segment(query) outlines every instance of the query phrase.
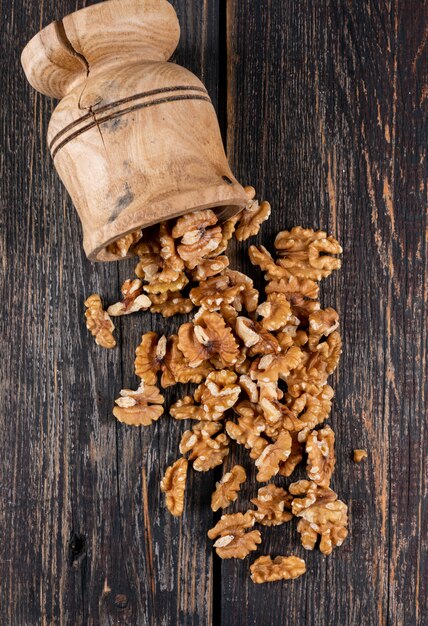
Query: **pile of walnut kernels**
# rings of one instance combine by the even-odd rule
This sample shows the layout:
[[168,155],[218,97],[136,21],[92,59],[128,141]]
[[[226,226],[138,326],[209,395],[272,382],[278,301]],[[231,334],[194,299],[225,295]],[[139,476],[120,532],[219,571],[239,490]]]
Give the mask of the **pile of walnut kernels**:
[[[103,311],[100,297],[95,294],[86,299],[86,322],[98,345],[108,348],[115,346],[112,317],[145,310],[168,317],[197,310],[191,321],[181,325],[177,334],[159,337],[155,332],[146,332],[136,350],[135,373],[142,380],[137,390],[122,389],[112,412],[119,421],[132,426],[149,426],[164,413],[164,400],[157,383],[163,388],[180,383],[197,383],[193,396],[185,396],[169,408],[170,415],[177,420],[193,420],[194,426],[184,432],[179,447],[182,456],[167,469],[160,485],[170,512],[176,516],[182,515],[189,461],[195,471],[205,472],[223,464],[233,441],[246,448],[257,469],[256,481],[263,484],[246,513],[225,514],[208,533],[220,558],[244,558],[262,542],[260,527],[281,525],[296,517],[303,547],[312,551],[318,540],[321,552],[327,555],[347,537],[347,506],[329,486],[335,464],[334,433],[330,426],[323,425],[330,412],[334,391],[326,382],[337,366],[341,351],[337,312],[333,308],[320,309],[318,282],[340,267],[341,246],[332,236],[299,227],[278,233],[275,242],[276,259],[262,246],[249,246],[250,261],[266,274],[266,299],[261,298],[250,277],[229,268],[229,259],[224,253],[233,234],[239,242],[257,234],[261,225],[270,215],[269,202],[257,203],[253,187],[247,187],[248,205],[240,214],[220,224],[212,210],[198,211],[141,232],[132,233],[109,247],[118,257],[134,252],[139,258],[135,279],[126,280],[122,287],[122,300]],[[298,577],[305,572],[305,561],[295,556],[260,556],[250,567],[252,580],[257,583]],[[211,500],[212,511],[224,510],[237,499],[241,484],[247,479],[244,468],[236,464],[217,484]],[[287,478],[305,458],[307,479],[292,483],[286,489],[269,482],[276,474]]]

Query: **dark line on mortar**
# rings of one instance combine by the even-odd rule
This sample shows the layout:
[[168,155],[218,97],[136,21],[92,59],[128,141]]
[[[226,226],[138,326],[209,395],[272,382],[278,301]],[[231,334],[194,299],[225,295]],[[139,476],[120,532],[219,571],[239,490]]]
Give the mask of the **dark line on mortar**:
[[52,152],[52,158],[54,158],[60,149],[66,145],[69,142],[88,130],[102,123],[121,116],[136,110],[153,106],[169,102],[184,100],[202,100],[211,103],[210,97],[189,95],[189,96],[182,95],[184,96],[177,96],[158,99],[150,102],[138,104],[119,111],[114,112],[102,118],[100,118],[88,124],[70,135],[59,144]]
[[[174,87],[168,87],[160,88],[145,92],[141,92],[115,101],[104,106],[98,108],[93,113],[101,113],[137,99],[168,92],[183,91],[195,91],[204,93],[208,96],[206,89],[202,87],[180,86],[176,86]],[[81,123],[91,118],[92,113],[88,111],[88,113],[75,120],[66,126],[54,136],[49,145],[49,149],[51,150],[54,143],[65,133]]]

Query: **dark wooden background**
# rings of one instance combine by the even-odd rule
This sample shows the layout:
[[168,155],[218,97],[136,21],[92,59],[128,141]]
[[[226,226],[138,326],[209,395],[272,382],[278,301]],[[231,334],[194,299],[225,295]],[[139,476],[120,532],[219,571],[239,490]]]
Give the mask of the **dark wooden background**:
[[[185,515],[178,522],[167,514],[158,487],[165,466],[176,458],[182,424],[164,417],[152,428],[140,430],[122,426],[111,416],[112,403],[122,386],[134,386],[133,353],[142,331],[166,327],[160,316],[135,316],[119,323],[119,349],[101,351],[85,331],[82,300],[95,290],[114,302],[121,282],[131,274],[133,263],[90,264],[82,253],[78,218],[55,172],[44,139],[54,102],[35,93],[25,81],[18,58],[25,42],[45,24],[85,5],[84,0],[6,0],[2,3],[1,160],[1,343],[0,622],[3,626],[70,625],[117,625],[142,626],[427,625],[427,540],[426,343],[427,73],[428,10],[426,2],[373,0],[174,0],[183,32],[175,60],[202,77],[217,107],[232,166],[239,179],[256,187],[273,205],[273,215],[258,240],[270,247],[277,231],[297,224],[326,229],[337,236],[344,246],[343,269],[324,283],[324,301],[340,310],[345,351],[334,383],[336,394],[331,422],[336,432],[338,462],[333,485],[350,507],[350,539],[330,557],[303,551],[293,524],[264,531],[263,553],[304,555],[309,572],[295,582],[256,586],[249,580],[248,561],[218,561],[205,534],[214,521],[208,503],[216,476],[191,475]],[[235,267],[252,272],[243,247],[233,252]],[[367,448],[370,458],[358,467],[350,459],[354,447]],[[257,487],[248,485],[243,495],[251,497]],[[247,463],[244,454],[228,460]]]

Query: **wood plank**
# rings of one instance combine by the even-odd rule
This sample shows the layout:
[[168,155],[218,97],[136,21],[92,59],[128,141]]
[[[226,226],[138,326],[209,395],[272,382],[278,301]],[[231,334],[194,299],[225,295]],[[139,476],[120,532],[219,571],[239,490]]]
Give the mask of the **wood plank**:
[[[186,514],[179,523],[166,514],[158,487],[165,465],[175,459],[181,424],[164,419],[151,429],[133,430],[115,423],[110,410],[121,386],[136,386],[131,363],[139,335],[150,327],[160,332],[166,327],[161,318],[134,317],[118,323],[121,349],[106,353],[94,345],[83,324],[82,301],[89,292],[98,290],[110,302],[116,299],[120,283],[132,273],[132,263],[93,266],[82,255],[78,220],[55,174],[44,141],[52,103],[30,90],[19,66],[19,53],[27,39],[43,25],[85,4],[81,2],[47,0],[41,5],[3,3],[1,135],[5,139],[1,178],[2,290],[0,324],[2,408],[0,427],[3,460],[0,471],[1,581],[0,615],[4,624],[221,624],[373,624],[423,624],[427,608],[427,492],[424,427],[426,366],[426,160],[426,7],[414,0],[406,4],[349,3],[227,2],[229,67],[228,96],[228,146],[237,176],[253,184],[274,204],[274,215],[258,240],[269,247],[277,230],[297,224],[323,227],[337,234],[345,248],[343,271],[325,282],[324,301],[340,310],[345,347],[341,368],[334,382],[337,393],[331,422],[336,431],[338,463],[333,485],[350,506],[352,538],[330,558],[302,551],[293,525],[265,532],[260,553],[295,553],[307,558],[308,574],[296,582],[255,587],[248,577],[248,561],[218,563],[205,536],[212,519],[208,506],[213,476],[191,476]],[[226,96],[220,81],[224,63],[219,1],[176,2],[183,35],[176,60],[203,78],[216,104]],[[359,467],[350,461],[353,447],[367,447],[370,459]],[[254,274],[240,246],[235,247],[234,266]],[[236,508],[242,510],[256,489],[248,484]],[[239,453],[227,462],[246,461],[246,455]],[[222,587],[215,579],[221,567]]]
[[[0,575],[2,580],[1,623],[29,625],[48,624],[194,625],[211,623],[212,602],[211,551],[205,536],[213,518],[208,505],[213,476],[190,477],[190,496],[184,517],[178,522],[168,515],[159,492],[159,481],[167,464],[176,458],[182,425],[165,418],[152,428],[143,431],[119,425],[110,411],[121,387],[137,385],[132,369],[135,348],[141,333],[151,328],[162,332],[166,326],[160,317],[138,316],[118,322],[118,349],[108,352],[97,347],[85,329],[82,300],[93,291],[101,293],[109,303],[117,299],[121,281],[130,275],[132,264],[90,264],[82,253],[78,218],[55,173],[45,142],[48,120],[54,103],[34,92],[26,82],[19,64],[20,49],[41,26],[85,5],[84,1],[48,0],[42,3],[3,3],[5,35],[2,41],[2,137],[6,138],[2,170],[2,290],[1,340],[2,344],[1,380],[5,393],[0,430],[3,453],[0,520],[2,530]],[[182,30],[176,61],[192,70],[204,80],[215,103],[218,89],[218,2],[174,0]]]
[[[222,562],[222,625],[319,624],[423,624],[426,611],[427,484],[424,463],[424,386],[426,382],[425,241],[427,183],[425,154],[426,138],[427,11],[423,3],[361,3],[337,2],[309,3],[233,0],[227,2],[228,80],[228,151],[237,177],[256,186],[261,196],[272,201],[273,215],[258,241],[271,248],[276,231],[299,224],[324,228],[338,236],[345,250],[342,270],[323,284],[324,303],[339,308],[345,349],[339,371],[332,382],[337,391],[331,421],[337,437],[337,467],[332,485],[349,505],[351,538],[329,558],[302,550],[294,523],[265,532],[259,553],[296,554],[307,559],[308,574],[295,582],[256,586],[249,580],[249,562]],[[370,458],[360,466],[352,464],[351,453],[356,446],[368,449]],[[240,248],[234,257],[240,269],[252,271]],[[247,488],[235,510],[245,510],[251,488]],[[245,462],[246,456],[238,453],[235,458]]]

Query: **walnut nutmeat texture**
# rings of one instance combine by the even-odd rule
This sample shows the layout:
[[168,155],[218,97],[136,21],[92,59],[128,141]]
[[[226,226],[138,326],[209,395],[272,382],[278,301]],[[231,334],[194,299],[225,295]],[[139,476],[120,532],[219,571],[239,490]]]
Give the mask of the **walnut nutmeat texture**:
[[224,475],[220,481],[216,483],[216,489],[213,493],[211,499],[211,507],[213,511],[217,511],[220,508],[226,508],[237,499],[241,484],[246,481],[246,473],[244,468],[240,465],[236,465],[231,468],[231,470]]
[[273,559],[269,556],[262,556],[254,561],[250,568],[252,582],[257,583],[274,582],[274,581],[294,579],[302,575],[306,572],[306,566],[304,560],[294,556],[278,556]]
[[[347,506],[329,486],[335,465],[334,432],[325,422],[329,417],[334,393],[328,382],[338,363],[342,348],[338,314],[332,307],[320,308],[319,282],[340,267],[341,246],[323,231],[299,227],[277,233],[274,255],[262,245],[249,245],[250,262],[265,274],[265,296],[255,288],[252,278],[232,268],[225,251],[232,236],[239,242],[255,236],[271,211],[268,201],[257,202],[253,187],[246,187],[248,205],[238,214],[222,222],[212,209],[196,211],[141,231],[130,233],[109,245],[109,252],[119,257],[137,255],[136,278],[126,280],[121,287],[121,299],[104,311],[100,297],[95,293],[86,300],[86,324],[100,346],[114,347],[113,323],[109,315],[127,315],[147,310],[164,317],[193,314],[176,327],[176,334],[144,332],[135,353],[135,373],[141,382],[137,390],[123,389],[115,402],[114,415],[119,421],[132,426],[152,426],[164,413],[164,399],[159,389],[190,383],[197,385],[176,399],[163,419],[188,420],[178,447],[182,456],[166,469],[160,485],[167,509],[178,518],[183,512],[188,471],[205,472],[222,465],[236,446],[242,446],[250,464],[254,462],[257,484],[266,482],[248,502],[240,489],[247,477],[246,461],[225,472],[210,497],[213,512],[234,505],[244,512],[226,514],[208,533],[220,558],[245,558],[261,544],[263,527],[296,523],[303,547],[312,550],[319,541],[320,551],[327,555],[345,540],[347,533]],[[252,581],[260,583],[297,578],[305,572],[305,562],[295,556],[264,556],[257,558],[250,567]],[[287,491],[283,477],[290,477],[305,458],[308,479],[292,483]],[[353,457],[358,463],[367,453],[357,449]]]
[[116,344],[113,334],[115,327],[108,313],[103,310],[101,299],[98,294],[93,294],[87,298],[84,304],[87,309],[85,313],[86,323],[87,328],[95,338],[96,345],[106,348],[113,348]]
[[219,557],[223,559],[232,558],[244,559],[251,551],[256,550],[259,543],[261,543],[261,535],[259,530],[248,530],[254,526],[254,520],[250,513],[241,514],[243,513],[223,515],[218,523],[207,532],[210,539],[216,539],[214,546]]
[[188,461],[183,456],[171,466],[167,468],[164,476],[161,481],[160,486],[161,491],[165,494],[165,500],[166,506],[172,515],[177,517],[182,515],[184,507],[184,497],[185,493],[188,467]]

